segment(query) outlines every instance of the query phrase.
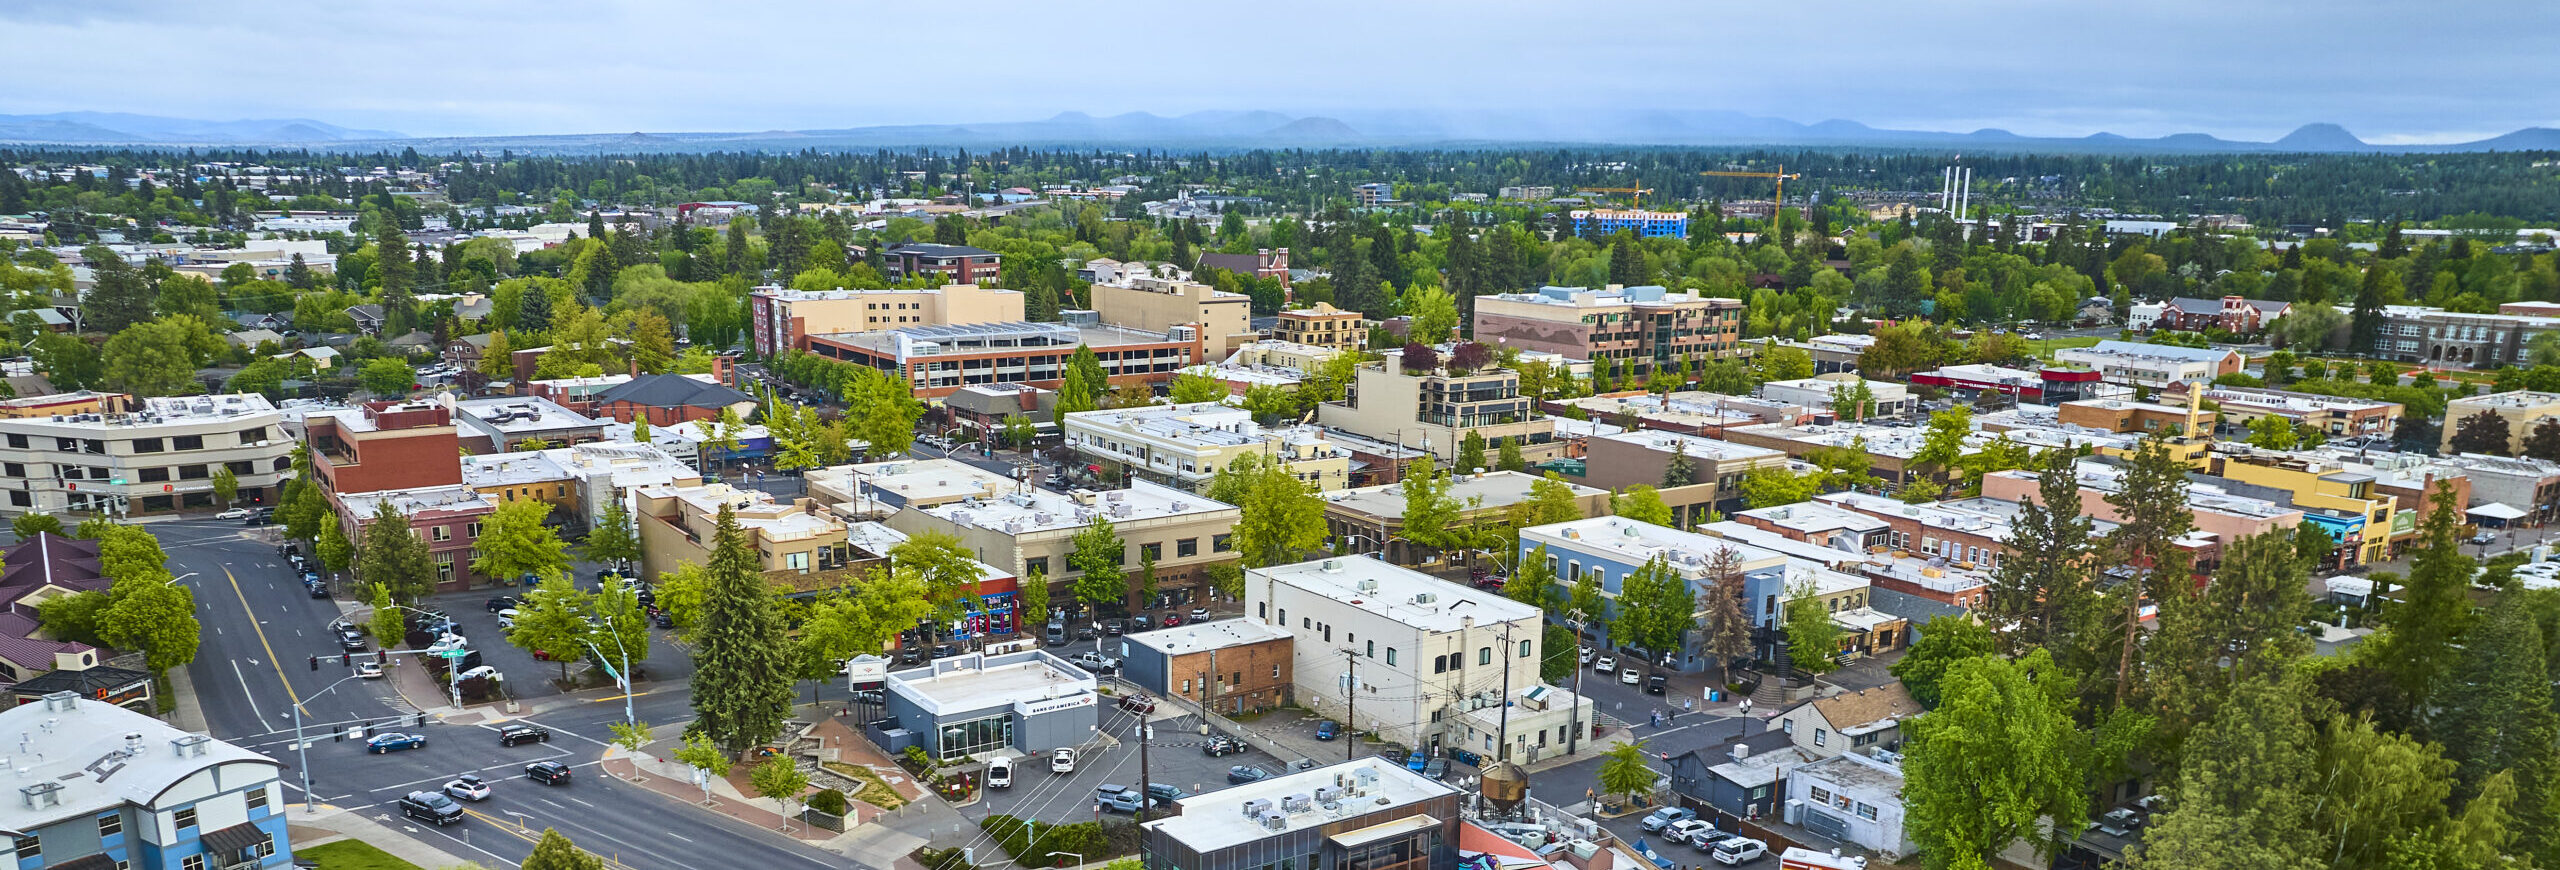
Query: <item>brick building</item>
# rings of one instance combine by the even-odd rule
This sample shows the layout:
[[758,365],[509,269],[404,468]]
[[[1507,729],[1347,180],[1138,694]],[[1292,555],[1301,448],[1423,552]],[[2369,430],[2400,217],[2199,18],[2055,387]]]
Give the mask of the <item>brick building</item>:
[[1179,626],[1129,635],[1125,640],[1124,677],[1159,695],[1183,698],[1229,716],[1274,708],[1291,703],[1293,636],[1286,627],[1240,618]]

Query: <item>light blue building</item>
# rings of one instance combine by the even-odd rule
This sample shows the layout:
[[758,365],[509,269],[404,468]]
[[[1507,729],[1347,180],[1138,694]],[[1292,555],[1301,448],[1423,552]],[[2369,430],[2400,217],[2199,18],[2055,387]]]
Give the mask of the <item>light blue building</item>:
[[[1606,612],[1585,619],[1585,634],[1597,642],[1615,646],[1623,641],[1608,637],[1608,624],[1615,619],[1622,583],[1651,559],[1661,558],[1672,572],[1689,582],[1691,595],[1701,607],[1692,620],[1703,620],[1708,581],[1721,552],[1731,550],[1734,572],[1740,576],[1745,597],[1744,610],[1755,630],[1773,627],[1778,624],[1789,589],[1811,583],[1818,595],[1829,597],[1867,585],[1863,579],[1831,570],[1825,565],[1737,541],[1611,516],[1605,516],[1521,529],[1519,560],[1533,559],[1539,546],[1547,548],[1546,560],[1563,593],[1587,576],[1598,579]],[[1668,665],[1684,672],[1711,668],[1713,659],[1701,651],[1698,633],[1690,632]]]
[[1659,212],[1635,210],[1596,209],[1592,210],[1575,210],[1569,213],[1574,235],[1583,237],[1612,235],[1621,230],[1630,230],[1640,237],[1687,238],[1689,214],[1682,212]]
[[10,761],[21,797],[0,803],[0,829],[13,839],[18,869],[71,868],[75,870],[249,870],[292,866],[278,761],[204,735],[180,731],[155,718],[124,708],[62,692],[0,713],[0,732],[22,735]]

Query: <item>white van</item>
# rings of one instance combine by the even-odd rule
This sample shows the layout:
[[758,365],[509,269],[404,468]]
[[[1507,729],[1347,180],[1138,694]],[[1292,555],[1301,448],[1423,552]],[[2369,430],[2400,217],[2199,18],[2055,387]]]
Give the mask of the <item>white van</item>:
[[1011,778],[1011,764],[1009,760],[1004,758],[998,758],[989,762],[985,774],[985,786],[991,788],[1009,788],[1012,783]]

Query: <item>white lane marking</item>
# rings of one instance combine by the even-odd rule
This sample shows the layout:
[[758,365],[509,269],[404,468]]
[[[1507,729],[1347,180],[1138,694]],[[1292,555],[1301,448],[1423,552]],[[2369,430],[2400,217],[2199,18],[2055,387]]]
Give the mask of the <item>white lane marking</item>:
[[263,714],[256,704],[253,691],[245,678],[245,673],[241,670],[239,660],[233,660],[235,674],[244,689],[244,696],[249,702],[253,709],[253,714],[262,720]]

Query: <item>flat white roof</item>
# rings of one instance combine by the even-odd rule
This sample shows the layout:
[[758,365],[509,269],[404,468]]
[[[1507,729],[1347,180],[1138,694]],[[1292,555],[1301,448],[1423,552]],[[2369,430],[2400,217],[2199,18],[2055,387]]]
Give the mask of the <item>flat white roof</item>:
[[1432,632],[1460,631],[1469,617],[1479,626],[1541,618],[1541,610],[1495,593],[1447,581],[1368,557],[1346,556],[1249,570],[1247,574],[1262,577]]
[[1125,640],[1170,655],[1178,655],[1214,649],[1225,649],[1251,644],[1291,638],[1292,634],[1283,627],[1245,618],[1230,618],[1147,631],[1126,635]]
[[203,735],[182,731],[156,718],[97,700],[73,697],[66,708],[51,702],[29,703],[0,711],[0,728],[20,732],[12,762],[18,769],[18,790],[51,789],[55,805],[29,809],[34,793],[0,804],[0,829],[26,831],[68,819],[95,815],[129,806],[147,808],[163,797],[166,790],[210,767],[238,763],[267,766],[245,777],[225,774],[224,792],[237,792],[254,780],[275,780],[282,766],[264,755]]
[[1623,564],[1641,565],[1656,557],[1664,558],[1668,566],[1688,577],[1705,570],[1708,559],[1722,549],[1733,549],[1743,565],[1783,560],[1785,555],[1741,542],[1614,516],[1602,516],[1520,529],[1520,539],[1524,548],[1542,544],[1610,557]]
[[1593,436],[1616,442],[1635,444],[1668,453],[1683,446],[1687,456],[1725,462],[1765,458],[1785,458],[1787,454],[1779,450],[1742,444],[1685,433],[1645,429]]
[[[1143,825],[1203,854],[1271,837],[1286,831],[1325,826],[1344,820],[1394,809],[1445,795],[1460,794],[1456,788],[1373,756],[1230,787],[1179,800],[1182,815],[1147,822]],[[1248,803],[1281,814],[1283,826],[1278,831],[1266,826],[1262,818],[1245,813]],[[1320,789],[1341,789],[1345,794],[1329,806],[1314,799]],[[1338,837],[1359,837],[1367,827],[1334,835]]]
[[1034,650],[995,656],[973,653],[934,660],[925,666],[886,674],[887,687],[912,701],[929,715],[968,713],[1020,702],[1033,702],[1095,694],[1096,682],[1092,675],[1043,651]]
[[479,427],[506,434],[596,425],[596,420],[568,409],[548,399],[537,397],[512,396],[469,400],[457,403],[454,409],[455,417],[469,420]]
[[1236,511],[1235,507],[1183,490],[1138,480],[1128,489],[1095,492],[1083,489],[1067,494],[1036,488],[973,504],[954,502],[923,508],[909,508],[961,525],[1020,534],[1082,527],[1098,517],[1115,523],[1186,516],[1197,516]]
[[[1471,500],[1481,499],[1480,509],[1499,509],[1528,499],[1531,486],[1542,478],[1524,472],[1495,471],[1454,477],[1447,495],[1463,506]],[[1401,518],[1405,510],[1405,500],[1401,483],[1337,491],[1325,496],[1326,501],[1374,517]],[[1605,494],[1606,490],[1567,482],[1576,498]]]

